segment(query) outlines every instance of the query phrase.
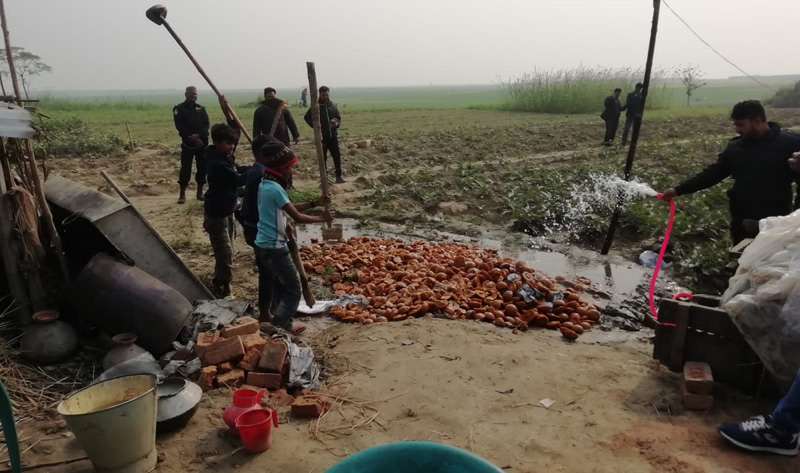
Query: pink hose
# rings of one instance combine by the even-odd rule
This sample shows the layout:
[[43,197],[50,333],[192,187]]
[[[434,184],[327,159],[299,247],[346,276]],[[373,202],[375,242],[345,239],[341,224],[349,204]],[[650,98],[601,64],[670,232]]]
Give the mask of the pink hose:
[[[670,200],[670,214],[664,238],[658,257],[650,285],[649,292],[649,306],[653,316],[657,321],[658,317],[658,314],[655,308],[654,295],[656,283],[663,259],[666,252],[675,215],[675,205],[674,200]],[[657,197],[662,199],[662,194],[658,194]],[[686,295],[682,293],[678,295]]]

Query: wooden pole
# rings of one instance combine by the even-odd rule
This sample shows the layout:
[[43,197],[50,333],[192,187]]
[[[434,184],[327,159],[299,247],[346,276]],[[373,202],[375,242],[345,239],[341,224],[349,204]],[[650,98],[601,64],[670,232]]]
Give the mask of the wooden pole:
[[[26,139],[28,159],[30,166],[31,178],[33,182],[36,197],[39,202],[43,220],[47,229],[62,271],[62,276],[65,282],[69,284],[71,280],[63,250],[61,240],[54,223],[51,211],[47,202],[34,153],[32,140]],[[23,102],[21,98],[11,47],[10,38],[4,6],[4,1],[0,0],[0,20],[2,23],[2,28],[10,73],[15,95],[19,106],[23,106]]]
[[[649,89],[657,34],[661,0],[653,0],[653,14],[648,52],[644,78],[640,110],[634,118],[631,140],[626,162],[624,173],[624,180],[629,182],[633,164],[642,122],[644,110]],[[611,248],[616,230],[618,226],[624,200],[625,190],[620,189],[615,209],[611,219],[605,242],[601,251],[601,255],[607,255]]]
[[166,20],[167,19],[163,19],[163,24],[168,31],[185,53],[201,75],[206,81],[218,97],[224,113],[232,118],[248,141],[248,142],[252,144],[253,139],[236,114],[230,104],[225,97],[211,80],[191,53]]
[[[311,107],[312,121],[314,133],[314,140],[317,157],[323,196],[329,195],[330,189],[326,168],[322,137],[317,81],[314,62],[307,62],[307,69],[311,99]],[[326,201],[324,208],[326,214],[329,210],[329,205]],[[331,222],[327,222],[327,226],[331,229]]]
[[8,192],[7,179],[6,181],[8,169],[7,164],[8,159],[5,146],[0,137],[0,159],[4,164],[0,167],[0,171],[3,175],[0,181],[0,255],[2,259],[11,294],[16,301],[19,309],[18,318],[21,325],[31,324],[31,317],[33,313],[30,300],[23,277],[18,264],[19,244],[13,241],[12,206],[10,200],[4,196]]
[[125,123],[127,134],[129,138],[129,142],[130,150],[133,151],[134,151],[134,143],[132,137],[130,128],[128,122]]

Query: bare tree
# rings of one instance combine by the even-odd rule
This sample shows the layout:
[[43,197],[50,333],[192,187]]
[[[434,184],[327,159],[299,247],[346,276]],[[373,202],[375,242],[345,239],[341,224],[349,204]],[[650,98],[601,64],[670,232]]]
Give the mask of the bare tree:
[[706,85],[706,83],[703,79],[703,74],[701,69],[697,66],[692,66],[691,65],[678,69],[677,74],[685,88],[687,97],[687,107],[690,106],[690,100],[694,91]]
[[[29,98],[29,88],[32,78],[46,72],[51,72],[52,68],[40,59],[38,55],[26,51],[21,47],[12,47],[11,50],[16,72],[24,91],[26,100]],[[8,57],[5,49],[0,49],[0,64],[3,68],[0,72],[2,76],[10,76],[8,65]]]

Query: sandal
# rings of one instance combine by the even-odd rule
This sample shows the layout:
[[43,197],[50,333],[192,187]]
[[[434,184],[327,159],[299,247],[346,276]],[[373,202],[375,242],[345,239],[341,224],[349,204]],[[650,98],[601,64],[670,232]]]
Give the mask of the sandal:
[[306,331],[307,327],[303,325],[293,325],[293,326],[289,331],[294,335],[298,335]]

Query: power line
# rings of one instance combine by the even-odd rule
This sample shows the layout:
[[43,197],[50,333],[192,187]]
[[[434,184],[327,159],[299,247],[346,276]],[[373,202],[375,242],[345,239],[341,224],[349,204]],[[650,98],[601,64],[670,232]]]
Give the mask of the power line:
[[698,34],[666,1],[662,0],[662,3],[669,9],[671,13],[681,21],[697,38],[717,55],[725,61],[734,67],[750,79],[773,92],[777,93],[778,91],[772,87],[762,82],[725,57]]

